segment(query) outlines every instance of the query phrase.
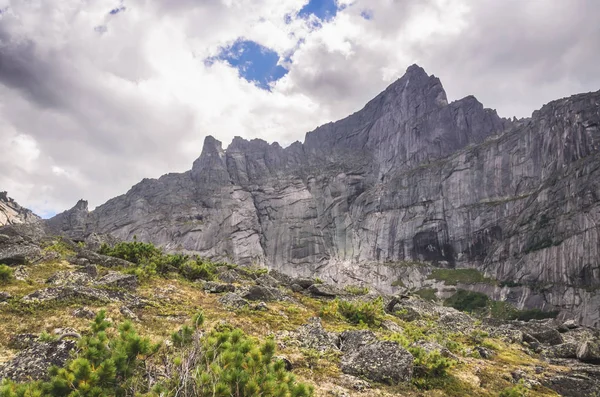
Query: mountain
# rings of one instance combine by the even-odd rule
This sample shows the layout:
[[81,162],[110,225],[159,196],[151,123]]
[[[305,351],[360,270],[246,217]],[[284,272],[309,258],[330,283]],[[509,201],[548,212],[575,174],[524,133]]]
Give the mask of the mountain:
[[582,94],[551,102],[526,119],[507,121],[470,96],[449,104],[440,80],[413,64],[404,75],[355,114],[337,122],[326,124],[307,134],[304,143],[297,142],[288,147],[236,137],[225,151],[214,137],[206,137],[201,154],[190,171],[141,181],[125,194],[115,198],[89,212],[85,201],[47,221],[48,226],[78,241],[93,233],[109,233],[118,238],[147,240],[174,251],[194,252],[210,258],[244,264],[262,264],[290,275],[316,276],[339,284],[363,283],[388,293],[431,290],[439,298],[447,298],[461,289],[477,291],[519,307],[559,313],[559,318],[573,318],[586,325],[600,326],[600,170],[600,92]]
[[11,198],[8,196],[7,192],[0,192],[0,226],[15,224],[36,222],[41,219],[31,211],[21,206]]

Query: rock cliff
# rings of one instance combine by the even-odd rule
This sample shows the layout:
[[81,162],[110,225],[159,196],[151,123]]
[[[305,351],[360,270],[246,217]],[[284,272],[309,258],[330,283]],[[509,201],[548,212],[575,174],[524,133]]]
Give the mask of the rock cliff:
[[22,207],[16,202],[8,196],[7,192],[0,192],[0,226],[24,223],[36,222],[40,220],[40,218],[28,209]]
[[[477,290],[499,300],[508,300],[518,307],[560,312],[560,316],[596,326],[600,325],[600,241],[599,237],[600,207],[600,92],[576,95],[547,104],[527,119],[509,121],[470,96],[449,104],[440,81],[415,65],[361,110],[340,121],[327,124],[307,134],[304,144],[297,142],[286,148],[260,140],[234,139],[226,150],[213,137],[207,137],[201,154],[189,172],[143,180],[126,193],[89,212],[85,202],[47,222],[50,226],[78,240],[92,233],[109,233],[119,238],[151,241],[172,250],[186,251],[243,264],[258,263],[291,275],[315,275],[339,283],[366,283],[388,293],[403,289],[435,288],[441,298],[457,288]],[[430,277],[435,267],[478,269],[495,282],[446,285]]]

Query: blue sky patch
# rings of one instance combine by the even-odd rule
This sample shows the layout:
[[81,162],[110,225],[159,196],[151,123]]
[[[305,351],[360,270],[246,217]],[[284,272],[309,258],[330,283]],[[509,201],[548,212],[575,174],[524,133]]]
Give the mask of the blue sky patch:
[[121,7],[114,8],[110,11],[109,12],[110,15],[114,15],[118,14],[118,13],[126,10],[126,7],[124,6],[119,6]]
[[373,18],[373,11],[371,10],[366,9],[362,11],[360,15],[365,19],[368,20],[372,20]]
[[239,71],[240,76],[248,81],[253,82],[259,87],[266,90],[270,90],[269,82],[270,83],[278,80],[287,74],[288,70],[278,64],[279,58],[277,53],[255,42],[247,40],[238,40],[233,45],[222,49],[220,54],[216,57],[207,59],[206,64],[211,65],[216,60],[224,60]]
[[310,0],[299,12],[299,17],[303,18],[307,18],[311,15],[314,15],[323,21],[328,21],[335,17],[338,11],[338,7],[335,0]]

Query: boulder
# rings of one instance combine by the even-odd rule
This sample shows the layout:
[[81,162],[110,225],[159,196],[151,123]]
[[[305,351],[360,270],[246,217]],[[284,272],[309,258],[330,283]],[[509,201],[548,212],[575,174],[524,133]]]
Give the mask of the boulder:
[[306,290],[312,295],[318,297],[334,298],[342,293],[337,289],[337,288],[327,284],[313,284]]
[[255,286],[251,286],[245,291],[241,293],[241,297],[248,300],[253,301],[266,301],[283,300],[283,294],[276,288],[266,286],[256,285]]
[[120,309],[121,314],[126,318],[133,321],[139,321],[139,319],[137,315],[128,307],[126,306],[121,306]]
[[120,288],[132,291],[137,288],[138,284],[137,276],[129,274],[125,274],[118,272],[110,272],[95,282],[95,285],[99,286],[115,288]]
[[20,350],[25,349],[33,345],[38,342],[39,336],[35,334],[29,333],[22,333],[11,336],[8,342],[8,346],[14,349]]
[[145,305],[144,300],[137,296],[119,291],[114,291],[81,286],[60,286],[43,289],[36,291],[22,298],[22,302],[36,302],[40,303],[56,301],[62,301],[72,299],[80,299],[104,302],[122,302],[126,303],[130,306],[141,307]]
[[561,344],[564,342],[563,338],[557,329],[543,329],[537,332],[532,332],[530,335],[537,339],[540,343],[550,345],[552,346]]
[[231,283],[238,282],[240,278],[238,274],[235,271],[228,269],[218,274],[218,279],[226,283]]
[[259,285],[267,287],[276,288],[280,285],[280,282],[276,279],[268,274],[263,274],[254,281]]
[[593,340],[588,340],[579,345],[577,349],[576,355],[579,360],[583,362],[587,362],[595,364],[600,364],[600,342],[597,340],[591,341]]
[[46,281],[47,284],[56,285],[56,286],[65,285],[86,285],[92,282],[94,280],[87,273],[62,270],[55,273],[50,277]]
[[310,287],[315,283],[314,279],[306,278],[296,278],[292,280],[291,284],[295,284],[299,285],[302,289],[306,289]]
[[474,325],[474,321],[471,317],[464,313],[457,311],[453,311],[443,315],[439,318],[438,323],[443,326],[452,331],[457,332],[467,333],[472,330]]
[[73,340],[62,339],[62,340],[44,343],[35,343],[18,354],[11,360],[0,367],[0,379],[7,378],[19,382],[24,382],[30,380],[40,380],[48,378],[48,371],[50,367],[54,365],[60,367],[64,366],[70,357],[71,352],[75,349],[77,342]]
[[543,350],[544,355],[549,358],[557,358],[572,359],[577,358],[577,344],[570,342],[560,344],[551,346]]
[[12,297],[12,295],[7,292],[1,291],[0,292],[0,302],[5,302],[11,299]]
[[369,330],[346,330],[340,334],[339,338],[339,342],[340,350],[345,353],[356,351],[368,344],[376,342],[377,338],[373,332]]
[[93,311],[85,307],[80,307],[82,308],[75,309],[72,313],[73,317],[81,318],[94,319],[96,315]]
[[246,307],[250,305],[247,300],[243,298],[239,295],[235,293],[227,293],[219,298],[218,301],[224,306],[229,309],[237,310]]
[[377,341],[360,346],[359,350],[347,352],[342,358],[341,363],[341,369],[343,373],[365,378],[374,381],[389,384],[397,384],[401,382],[406,382],[411,380],[413,372],[413,356],[396,342],[390,341]]
[[297,332],[297,338],[302,346],[306,348],[313,349],[323,352],[329,350],[338,350],[338,339],[337,335],[326,331],[322,326],[321,319],[317,317],[313,317],[308,320],[308,323],[300,327]]

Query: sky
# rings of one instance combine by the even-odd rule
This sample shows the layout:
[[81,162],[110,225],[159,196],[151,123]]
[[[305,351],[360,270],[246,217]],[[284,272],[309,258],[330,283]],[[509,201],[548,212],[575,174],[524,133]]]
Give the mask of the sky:
[[323,123],[334,121],[356,111],[405,72],[414,62],[441,79],[450,101],[472,94],[503,117],[524,117],[551,100],[600,88],[600,2],[594,0],[139,0],[0,0],[0,189],[44,218],[72,207],[80,198],[88,200],[92,208],[125,191],[144,178],[188,170],[200,153],[205,136],[213,135],[227,146],[235,135],[288,145]]

